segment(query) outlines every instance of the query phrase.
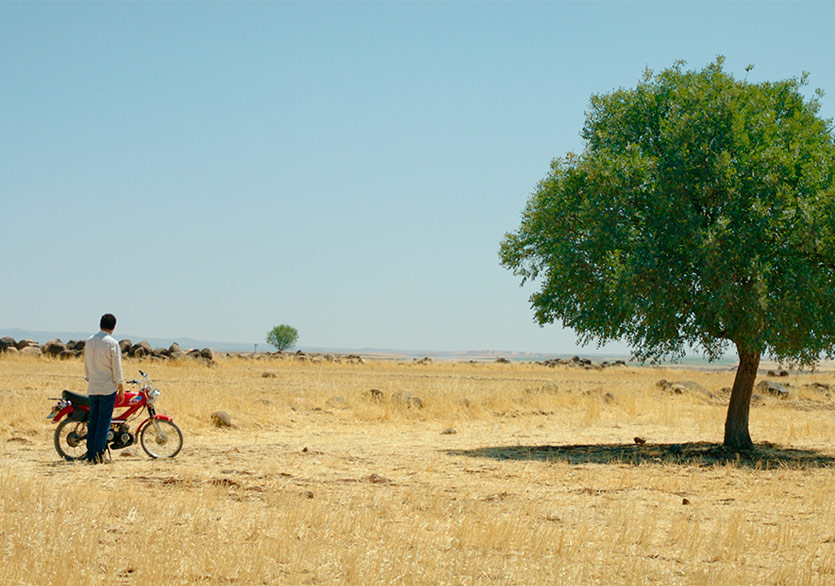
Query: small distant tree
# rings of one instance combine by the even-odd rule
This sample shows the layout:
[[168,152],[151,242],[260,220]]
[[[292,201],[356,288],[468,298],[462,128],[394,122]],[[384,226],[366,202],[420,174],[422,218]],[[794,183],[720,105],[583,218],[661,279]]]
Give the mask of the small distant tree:
[[273,328],[266,336],[266,342],[272,345],[279,351],[283,351],[290,348],[295,345],[298,340],[298,331],[290,325],[283,324]]

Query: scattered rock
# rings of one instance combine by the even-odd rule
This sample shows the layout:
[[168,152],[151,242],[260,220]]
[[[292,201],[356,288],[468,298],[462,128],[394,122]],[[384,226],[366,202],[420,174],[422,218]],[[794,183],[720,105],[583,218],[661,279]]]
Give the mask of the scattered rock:
[[441,433],[441,435],[452,435],[457,434],[457,430],[453,428],[446,428],[448,429],[444,429]]
[[808,389],[812,391],[819,392],[826,392],[830,390],[830,385],[818,382],[814,382],[803,385]]
[[755,386],[762,394],[766,394],[780,398],[788,398],[791,392],[783,385],[770,381],[761,381]]
[[682,501],[682,505],[689,505],[690,503],[689,499],[685,498],[683,498]]
[[200,352],[201,357],[209,361],[211,361],[214,359],[214,355],[213,351],[209,348],[203,348]]
[[401,391],[397,391],[391,395],[391,403],[404,406],[408,406],[413,396],[407,391],[399,390]]
[[432,363],[432,359],[428,357],[422,357],[424,358],[416,359],[418,358],[413,359],[413,364],[422,365],[427,365]]
[[369,394],[371,402],[377,402],[379,403],[383,401],[384,395],[382,391],[378,389],[370,389]]
[[314,498],[314,494],[313,491],[309,490],[302,492],[302,496],[303,496],[308,499],[312,499]]
[[133,346],[131,339],[123,339],[119,341],[119,344],[122,354],[130,354],[130,351]]
[[331,408],[340,409],[348,409],[348,402],[344,397],[336,396],[330,398],[326,401],[326,405]]
[[215,411],[211,416],[212,423],[217,427],[223,427],[227,428],[232,426],[231,418],[227,412],[223,411]]
[[378,484],[391,483],[391,480],[375,473],[372,474],[365,478],[366,481],[374,484]]
[[596,364],[591,360],[587,358],[582,358],[578,356],[574,356],[568,359],[558,358],[554,358],[538,362],[536,364],[553,368],[557,366],[566,366],[585,369],[586,370],[597,370],[605,368],[626,366],[626,362],[622,360],[611,362],[605,361],[600,364]]
[[553,368],[557,366],[563,365],[567,365],[568,361],[558,358],[554,358],[539,362],[540,365],[549,367]]
[[39,344],[33,340],[23,339],[18,341],[16,345],[17,350],[21,351],[22,350],[29,347],[39,347]]
[[701,385],[693,381],[671,382],[661,379],[655,385],[660,389],[673,395],[692,394],[700,395],[709,399],[713,399],[714,397],[713,393]]
[[144,351],[143,356],[152,354],[153,350],[149,342],[144,340],[138,343],[132,347],[131,351],[131,355],[135,354],[137,350],[141,349]]
[[500,357],[495,360],[496,363],[506,364],[510,364],[510,361],[504,357]]
[[412,396],[409,392],[401,390],[394,393],[391,397],[391,402],[396,405],[407,408],[417,408],[421,409],[425,406],[423,400],[418,397]]
[[42,352],[47,355],[55,357],[68,350],[67,346],[59,339],[54,339],[49,341],[42,346]]
[[70,340],[67,344],[67,349],[73,351],[78,352],[82,352],[86,345],[86,340]]
[[778,371],[770,370],[767,372],[767,376],[772,377],[788,377],[790,373],[786,370],[780,370]]
[[38,346],[25,346],[22,348],[16,350],[20,355],[24,355],[42,357],[43,354]]
[[263,378],[276,378],[277,375],[275,373],[271,372],[263,372],[261,376]]
[[642,445],[646,443],[646,440],[640,437],[637,437],[637,436],[633,438],[634,443],[638,445]]

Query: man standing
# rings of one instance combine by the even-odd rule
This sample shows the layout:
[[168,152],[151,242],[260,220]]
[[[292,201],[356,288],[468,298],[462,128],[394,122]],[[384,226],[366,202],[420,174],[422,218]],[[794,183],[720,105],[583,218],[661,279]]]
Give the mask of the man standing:
[[102,316],[100,322],[100,332],[87,340],[84,350],[85,379],[89,382],[87,392],[90,402],[87,442],[87,460],[94,463],[100,463],[104,461],[108,432],[116,399],[122,401],[124,394],[124,383],[121,362],[121,351],[118,343],[111,335],[115,329],[116,319],[114,315],[109,313]]

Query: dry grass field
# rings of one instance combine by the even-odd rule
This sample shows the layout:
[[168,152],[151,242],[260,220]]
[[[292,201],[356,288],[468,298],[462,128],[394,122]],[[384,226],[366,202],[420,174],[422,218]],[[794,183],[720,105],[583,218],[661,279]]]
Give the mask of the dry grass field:
[[[385,361],[349,364],[221,358],[211,368],[188,360],[176,363],[124,361],[128,379],[142,367],[162,391],[158,406],[177,420],[185,435],[185,447],[174,460],[151,460],[137,447],[115,452],[109,466],[89,466],[61,461],[51,445],[55,425],[44,418],[62,388],[83,391],[82,362],[0,356],[0,584],[432,584],[835,584],[835,375],[831,370],[790,374],[790,398],[763,397],[752,406],[751,433],[758,448],[755,454],[739,458],[719,450],[727,398],[719,389],[730,386],[734,373],[630,366],[596,370],[517,364],[416,364]],[[668,393],[655,385],[659,379],[696,382],[712,392]],[[230,430],[213,427],[211,413],[225,409],[235,425]],[[422,409],[392,399],[399,390],[423,400]],[[369,390],[383,391],[383,401],[375,401]]]

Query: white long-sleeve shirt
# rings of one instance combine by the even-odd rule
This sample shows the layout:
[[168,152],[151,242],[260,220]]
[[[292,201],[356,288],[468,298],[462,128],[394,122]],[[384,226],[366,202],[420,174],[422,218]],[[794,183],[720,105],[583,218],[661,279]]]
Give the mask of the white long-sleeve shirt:
[[117,391],[120,384],[124,384],[121,361],[121,352],[118,342],[104,330],[86,340],[84,351],[84,359],[85,377],[88,382],[87,395],[108,395]]

